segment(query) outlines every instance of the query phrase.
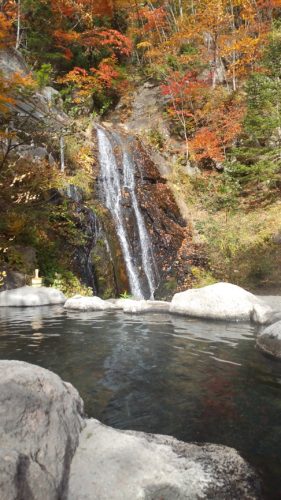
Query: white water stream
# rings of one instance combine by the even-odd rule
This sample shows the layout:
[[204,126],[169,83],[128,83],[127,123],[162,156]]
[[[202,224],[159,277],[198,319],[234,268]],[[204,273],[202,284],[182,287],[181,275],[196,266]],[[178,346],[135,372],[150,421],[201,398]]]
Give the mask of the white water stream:
[[120,174],[116,157],[115,157],[113,145],[111,141],[110,133],[106,131],[102,128],[98,127],[97,132],[99,151],[99,158],[102,175],[103,190],[106,206],[110,212],[113,218],[125,261],[131,292],[135,298],[144,298],[144,293],[136,263],[137,259],[133,254],[132,248],[125,222],[122,204],[122,192],[125,187],[130,194],[132,207],[137,227],[139,238],[139,246],[141,254],[141,260],[142,268],[147,280],[150,298],[153,298],[154,292],[156,286],[155,279],[155,268],[152,247],[150,240],[138,202],[135,190],[135,165],[127,150],[126,146],[120,137],[115,135],[121,148],[122,154],[123,178]]

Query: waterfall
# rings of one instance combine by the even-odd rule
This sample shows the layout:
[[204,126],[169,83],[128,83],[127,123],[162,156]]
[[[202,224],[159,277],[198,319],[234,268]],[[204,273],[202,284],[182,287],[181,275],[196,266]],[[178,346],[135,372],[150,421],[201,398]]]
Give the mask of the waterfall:
[[[99,126],[97,132],[99,151],[99,158],[101,169],[103,192],[105,204],[113,218],[126,266],[131,292],[136,298],[144,298],[145,292],[136,262],[139,256],[141,261],[141,267],[145,275],[150,298],[153,298],[154,291],[156,287],[155,272],[156,267],[154,263],[152,247],[150,240],[138,202],[135,190],[135,165],[121,137],[115,134],[113,134],[121,148],[122,156],[123,177],[119,172],[117,159],[114,152],[112,139],[109,133]],[[138,234],[140,252],[140,256],[134,255],[127,228],[124,211],[122,204],[122,196],[125,187],[131,198],[131,204]]]
[[102,174],[103,190],[105,198],[105,202],[106,206],[112,215],[122,250],[127,270],[132,294],[138,298],[143,298],[139,277],[134,265],[133,258],[129,244],[121,206],[122,196],[120,176],[117,163],[115,157],[111,143],[106,133],[103,129],[99,128],[97,130],[97,134],[99,146],[99,157]]

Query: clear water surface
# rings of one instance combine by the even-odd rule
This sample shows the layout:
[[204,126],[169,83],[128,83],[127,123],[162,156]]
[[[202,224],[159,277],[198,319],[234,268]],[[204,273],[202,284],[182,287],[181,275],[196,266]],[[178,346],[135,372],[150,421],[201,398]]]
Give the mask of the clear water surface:
[[155,433],[168,434],[185,441],[208,442],[227,445],[236,448],[260,473],[265,483],[265,499],[281,499],[281,363],[265,357],[255,349],[255,328],[247,324],[222,323],[193,320],[182,317],[155,314],[132,316],[121,313],[85,312],[68,312],[59,306],[48,307],[19,309],[6,308],[0,309],[0,358],[24,360],[52,370],[77,387],[84,400],[87,415],[99,419],[104,423],[120,429],[132,429]]

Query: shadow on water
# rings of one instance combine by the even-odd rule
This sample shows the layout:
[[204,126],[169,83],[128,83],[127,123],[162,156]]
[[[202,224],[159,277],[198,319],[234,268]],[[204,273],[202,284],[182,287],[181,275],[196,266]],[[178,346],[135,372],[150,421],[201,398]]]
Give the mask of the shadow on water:
[[0,314],[0,358],[22,360],[48,368],[74,384],[84,399],[87,415],[92,416],[111,426],[172,435],[181,440],[218,443],[234,447],[260,472],[264,480],[267,499],[281,499],[281,427],[280,423],[281,403],[281,364],[265,357],[255,349],[255,328],[247,324],[207,322],[166,315],[131,316],[120,313],[67,312],[59,306],[38,308],[16,309],[1,309]]

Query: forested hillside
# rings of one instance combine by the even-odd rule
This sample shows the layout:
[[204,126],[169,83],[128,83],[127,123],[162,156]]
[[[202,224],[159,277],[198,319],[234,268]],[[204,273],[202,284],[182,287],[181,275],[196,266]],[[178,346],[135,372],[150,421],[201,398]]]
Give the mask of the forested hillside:
[[[10,269],[29,275],[37,263],[50,284],[87,292],[88,282],[77,272],[77,245],[81,249],[89,246],[89,208],[97,213],[101,210],[92,195],[96,158],[95,141],[90,132],[91,124],[100,120],[124,123],[129,130],[128,117],[134,118],[134,102],[144,88],[155,89],[159,120],[147,115],[146,127],[133,131],[151,153],[168,166],[166,177],[193,234],[193,244],[201,256],[190,268],[191,282],[196,286],[223,279],[252,288],[277,286],[280,281],[281,257],[280,177],[281,161],[281,0],[161,0],[157,1],[121,0],[2,0],[0,7],[0,98],[1,125],[0,136],[0,245],[1,285]],[[73,185],[84,199],[84,208],[77,211],[75,196],[66,196]],[[34,249],[37,257],[27,258],[24,248]]]

